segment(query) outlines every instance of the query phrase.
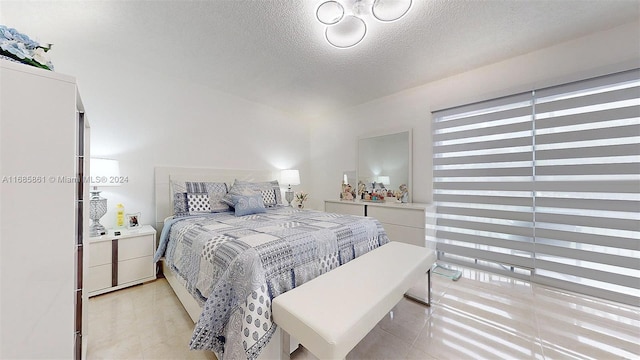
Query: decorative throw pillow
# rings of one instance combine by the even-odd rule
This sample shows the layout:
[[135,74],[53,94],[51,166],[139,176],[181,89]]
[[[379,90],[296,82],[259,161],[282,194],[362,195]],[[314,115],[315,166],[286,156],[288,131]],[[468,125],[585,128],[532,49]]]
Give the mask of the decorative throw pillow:
[[[181,182],[171,181],[171,187],[173,196],[174,212],[174,216],[183,216],[195,214],[200,214],[208,212],[218,212],[229,211],[229,206],[220,200],[227,192],[227,186],[225,183],[209,182]],[[204,205],[205,198],[201,195],[206,195],[206,200],[208,203],[208,211],[206,205]],[[192,196],[189,199],[189,194],[196,194],[199,196]],[[196,207],[196,202],[201,202]]]
[[266,212],[262,198],[262,195],[259,193],[249,195],[231,195],[232,200],[234,205],[235,212],[235,216],[243,216],[253,214]]
[[187,202],[188,210],[189,214],[202,213],[207,213],[211,212],[211,209],[209,195],[206,193],[187,193]]
[[263,202],[265,207],[272,207],[277,205],[277,201],[276,194],[274,189],[269,189],[267,190],[261,190],[260,192],[262,196]]
[[[241,181],[236,179],[232,188],[237,186],[250,189],[256,191],[268,191],[273,190],[273,194],[275,195],[275,203],[265,201],[265,206],[270,207],[278,205],[282,205],[282,198],[280,189],[279,184],[277,180],[270,181],[256,182]],[[266,196],[270,199],[270,195]]]
[[253,187],[246,183],[241,184],[236,180],[229,190],[227,194],[223,196],[224,197],[220,200],[229,206],[234,207],[235,205],[232,198],[232,195],[253,195],[261,193],[253,188]]
[[178,193],[174,193],[173,199],[174,211],[174,216],[178,216],[180,217],[189,215],[188,208],[187,193],[185,192],[180,192]]

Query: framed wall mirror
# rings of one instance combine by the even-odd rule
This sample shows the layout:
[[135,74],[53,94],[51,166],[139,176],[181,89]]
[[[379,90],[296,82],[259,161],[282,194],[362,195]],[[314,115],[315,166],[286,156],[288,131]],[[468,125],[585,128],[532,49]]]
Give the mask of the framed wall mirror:
[[358,183],[364,183],[368,191],[369,190],[383,186],[387,189],[395,191],[403,184],[407,184],[409,195],[409,202],[412,201],[412,129],[382,132],[367,136],[358,138],[357,165],[357,176]]

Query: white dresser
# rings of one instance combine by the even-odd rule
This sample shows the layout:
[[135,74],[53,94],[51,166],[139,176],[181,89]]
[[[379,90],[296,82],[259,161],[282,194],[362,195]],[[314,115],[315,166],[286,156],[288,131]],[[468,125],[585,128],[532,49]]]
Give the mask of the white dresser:
[[[155,251],[156,233],[155,229],[149,225],[144,225],[139,228],[114,230],[110,229],[107,235],[89,238],[89,267],[86,282],[86,286],[89,296],[93,296],[139,284],[156,279],[156,266],[152,259]],[[119,231],[121,235],[116,235],[114,231]]]
[[329,200],[325,200],[325,211],[328,212],[372,217],[381,222],[390,240],[402,242],[421,246],[425,248],[425,243],[426,211],[429,205],[418,203],[376,202],[369,202],[357,200],[353,201]]

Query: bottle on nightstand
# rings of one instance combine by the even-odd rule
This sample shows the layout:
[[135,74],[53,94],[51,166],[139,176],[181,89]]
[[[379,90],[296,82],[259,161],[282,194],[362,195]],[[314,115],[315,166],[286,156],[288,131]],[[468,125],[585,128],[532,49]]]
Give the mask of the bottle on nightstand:
[[125,227],[125,210],[123,204],[117,204],[116,209],[116,228],[120,229]]

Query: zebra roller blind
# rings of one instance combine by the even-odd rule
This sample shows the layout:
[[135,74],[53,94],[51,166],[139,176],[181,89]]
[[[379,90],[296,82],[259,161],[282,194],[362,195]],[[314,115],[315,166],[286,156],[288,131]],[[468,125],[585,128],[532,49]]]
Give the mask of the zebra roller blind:
[[630,304],[637,304],[640,299],[640,70],[625,72],[442,111],[434,113],[433,136],[434,160],[434,199],[436,207],[436,247],[442,260],[506,274],[553,286]]

